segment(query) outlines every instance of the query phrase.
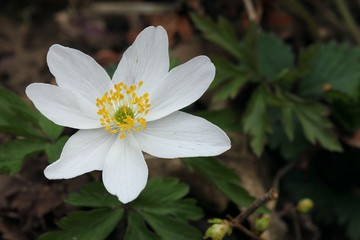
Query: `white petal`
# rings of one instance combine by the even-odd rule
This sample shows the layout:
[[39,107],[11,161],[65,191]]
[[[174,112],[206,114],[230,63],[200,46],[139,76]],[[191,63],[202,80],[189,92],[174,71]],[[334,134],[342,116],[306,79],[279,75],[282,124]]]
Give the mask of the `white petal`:
[[72,136],[70,138],[65,145],[63,149],[59,160],[58,160],[47,167],[44,172],[45,176],[49,179],[66,179],[75,177],[94,170],[102,170],[107,153],[115,141],[117,135],[112,135],[103,129],[96,129],[94,130],[80,130]]
[[150,100],[151,106],[150,111],[147,117],[148,121],[156,120],[169,114],[185,107],[199,99],[204,93],[206,91],[213,80],[215,75],[215,67],[207,56],[199,56],[171,70],[163,81],[161,81],[159,86],[150,94]]
[[138,144],[130,134],[123,139],[117,138],[117,139],[109,151],[105,163],[103,171],[103,181],[106,188],[110,193],[117,196],[122,203],[127,203],[135,199],[146,186],[148,175],[148,169],[142,153]]
[[132,46],[131,46],[125,51],[116,71],[114,74],[113,79],[114,83],[124,82],[129,85],[138,83],[140,81],[145,82],[141,88],[140,93],[147,92],[151,90],[168,72],[169,68],[168,39],[167,34],[163,27],[156,27],[150,26],[143,30],[137,37]]
[[111,81],[105,70],[91,57],[77,50],[56,44],[50,47],[47,57],[47,62],[51,73],[55,76],[58,86],[72,89],[95,103],[96,98],[101,96],[112,87]]
[[26,94],[32,101],[37,109],[50,120],[59,125],[79,129],[86,129],[99,128],[101,127],[99,119],[96,113],[97,109],[96,105],[75,92],[73,92],[69,89],[65,89],[49,84],[36,83],[29,85],[26,89]]
[[142,151],[158,157],[165,158],[190,157],[201,156],[214,156],[222,153],[230,148],[230,141],[227,135],[219,128],[213,124],[202,118],[178,111],[171,114],[161,119],[147,123],[147,128],[135,134],[136,138],[140,144]]

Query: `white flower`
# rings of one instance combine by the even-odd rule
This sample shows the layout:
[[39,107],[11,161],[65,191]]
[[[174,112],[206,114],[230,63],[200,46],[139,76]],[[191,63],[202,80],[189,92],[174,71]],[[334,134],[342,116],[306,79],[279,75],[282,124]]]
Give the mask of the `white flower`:
[[148,170],[142,151],[161,158],[170,158],[219,155],[230,148],[230,140],[222,130],[204,119],[178,111],[199,99],[209,86],[215,76],[215,68],[207,56],[199,56],[169,71],[168,40],[166,32],[162,27],[148,27],[140,33],[133,44],[125,52],[111,80],[105,70],[90,57],[77,50],[54,44],[49,50],[47,60],[50,71],[56,77],[57,86],[39,83],[30,84],[25,91],[39,111],[56,124],[80,130],[72,136],[64,146],[59,160],[48,166],[44,172],[47,179],[69,179],[94,170],[102,170],[103,181],[107,190],[118,197],[121,202],[126,203],[135,199],[145,187],[148,175]]

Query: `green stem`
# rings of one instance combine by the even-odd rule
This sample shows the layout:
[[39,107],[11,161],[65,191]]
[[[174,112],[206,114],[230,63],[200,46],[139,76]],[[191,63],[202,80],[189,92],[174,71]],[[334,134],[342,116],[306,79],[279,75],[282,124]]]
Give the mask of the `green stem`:
[[318,24],[306,8],[302,5],[301,1],[295,0],[280,0],[280,3],[284,6],[290,11],[292,12],[306,23],[310,31],[317,40],[319,37]]
[[356,24],[346,4],[345,0],[334,0],[335,4],[336,4],[338,9],[344,20],[349,30],[359,45],[360,43],[360,33]]

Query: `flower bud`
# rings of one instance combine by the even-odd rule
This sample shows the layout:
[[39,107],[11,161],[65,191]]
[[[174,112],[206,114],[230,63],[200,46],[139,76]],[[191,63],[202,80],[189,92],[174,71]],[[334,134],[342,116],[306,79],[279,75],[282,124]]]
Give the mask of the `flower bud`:
[[270,224],[270,216],[268,215],[266,215],[260,218],[257,218],[255,221],[255,229],[260,232],[262,232],[268,229],[268,228]]
[[314,206],[314,202],[309,198],[305,198],[301,200],[300,200],[297,205],[297,210],[302,213],[308,213]]
[[213,224],[206,230],[205,234],[204,239],[210,238],[213,240],[221,240],[226,236],[224,235],[229,235],[232,233],[232,229],[228,221],[223,219],[213,218],[215,219],[210,219],[208,222]]

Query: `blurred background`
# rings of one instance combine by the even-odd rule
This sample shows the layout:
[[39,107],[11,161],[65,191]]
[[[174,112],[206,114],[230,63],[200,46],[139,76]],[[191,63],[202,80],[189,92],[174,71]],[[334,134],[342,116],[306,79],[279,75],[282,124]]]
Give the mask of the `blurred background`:
[[[95,59],[112,75],[125,49],[131,45],[138,33],[149,25],[161,25],[166,29],[169,37],[172,68],[200,54],[208,55],[217,66],[217,75],[209,91],[186,111],[205,117],[227,131],[232,140],[232,149],[216,160],[238,175],[242,183],[236,188],[227,188],[209,177],[216,175],[216,169],[194,166],[181,160],[162,160],[147,156],[151,176],[176,177],[190,185],[190,194],[204,211],[204,217],[193,224],[203,231],[207,228],[206,218],[235,216],[255,198],[261,197],[273,186],[279,193],[279,199],[267,206],[273,219],[270,227],[265,229],[263,239],[328,240],[360,240],[360,87],[360,0],[168,0],[158,1],[24,0],[18,1],[0,0],[0,86],[14,93],[30,104],[24,92],[27,85],[34,82],[55,83],[46,65],[46,55],[50,46],[56,43],[81,50]],[[62,202],[68,193],[76,190],[90,179],[87,175],[65,181],[47,181],[43,175],[50,154],[29,154],[37,151],[5,153],[6,144],[21,135],[7,132],[1,128],[0,167],[0,233],[0,239],[15,240],[35,239],[42,233],[57,229],[54,222],[76,208]],[[19,165],[15,172],[4,161],[15,154]],[[240,231],[223,239],[254,239]],[[312,207],[305,211],[299,210],[298,203],[310,198]],[[122,228],[117,228],[108,239],[122,239]],[[243,224],[256,232],[254,219],[249,219]],[[226,182],[226,172],[215,176]],[[62,135],[72,134],[74,130],[66,129]]]

